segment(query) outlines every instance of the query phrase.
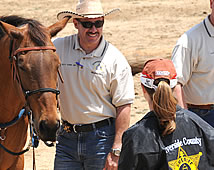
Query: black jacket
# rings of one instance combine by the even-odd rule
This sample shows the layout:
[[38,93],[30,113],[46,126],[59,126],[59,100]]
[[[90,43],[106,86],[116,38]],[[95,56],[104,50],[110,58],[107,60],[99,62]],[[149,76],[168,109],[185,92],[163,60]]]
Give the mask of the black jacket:
[[119,170],[157,170],[180,169],[197,170],[195,169],[204,170],[214,170],[214,128],[212,127],[195,114],[178,106],[176,113],[176,127],[175,131],[171,134],[165,137],[161,137],[161,132],[158,121],[154,113],[155,112],[150,112],[145,115],[141,120],[131,127],[123,134],[122,142],[123,142],[121,154],[119,161]]

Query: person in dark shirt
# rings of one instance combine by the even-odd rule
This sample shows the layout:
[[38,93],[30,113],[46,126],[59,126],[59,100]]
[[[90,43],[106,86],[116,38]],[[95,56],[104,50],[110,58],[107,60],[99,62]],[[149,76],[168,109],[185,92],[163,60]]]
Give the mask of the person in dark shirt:
[[177,85],[176,72],[174,66],[171,60],[165,59],[153,59],[155,60],[150,60],[145,63],[141,76],[141,84],[145,99],[147,100],[150,110],[141,120],[131,127],[123,134],[122,141],[122,148],[120,156],[118,170],[152,170],[183,169],[194,170],[198,169],[209,170],[214,169],[214,128],[198,116],[190,111],[184,109],[177,105],[177,101],[173,94],[173,88]]

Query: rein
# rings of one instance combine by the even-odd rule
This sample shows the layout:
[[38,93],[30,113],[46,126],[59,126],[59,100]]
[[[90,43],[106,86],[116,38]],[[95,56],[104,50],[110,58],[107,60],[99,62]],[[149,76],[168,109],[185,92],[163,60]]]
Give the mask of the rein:
[[4,129],[9,127],[13,125],[24,115],[25,111],[25,109],[22,109],[19,113],[12,121],[5,123],[0,124],[0,129]]
[[[31,146],[33,147],[37,147],[39,145],[35,142],[37,138],[35,138],[35,137],[32,130],[30,130],[31,141],[27,147],[27,148],[19,152],[15,152],[11,151],[4,146],[0,143],[0,147],[6,151],[7,152],[13,155],[17,155],[16,156],[23,154],[28,151],[29,151]],[[24,109],[22,109],[19,113],[17,117],[15,117],[12,121],[2,124],[0,124],[0,130],[3,129],[5,130],[6,129],[9,127],[14,125],[21,117],[26,115],[26,110]],[[28,113],[28,117],[30,124],[30,129],[32,129],[32,115],[30,111]],[[5,140],[6,137],[2,138],[1,139],[1,140]]]

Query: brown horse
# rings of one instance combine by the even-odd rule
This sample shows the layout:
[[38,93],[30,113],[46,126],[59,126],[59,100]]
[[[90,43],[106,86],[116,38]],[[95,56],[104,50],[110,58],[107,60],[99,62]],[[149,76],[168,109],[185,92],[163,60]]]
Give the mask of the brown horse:
[[[16,16],[5,16],[0,18],[0,100],[0,144],[12,152],[21,152],[25,145],[27,137],[28,121],[28,116],[24,116],[19,117],[19,112],[23,108],[32,110],[33,124],[36,132],[39,138],[44,141],[56,141],[56,133],[60,125],[60,117],[57,111],[57,96],[59,92],[57,89],[57,76],[58,68],[60,64],[60,60],[55,51],[51,38],[64,28],[69,18],[66,18],[48,27],[45,27],[37,21]],[[20,170],[24,168],[24,155],[13,155],[0,148],[0,170]],[[16,122],[14,122],[18,116],[19,118]],[[9,124],[9,126],[3,126]]]

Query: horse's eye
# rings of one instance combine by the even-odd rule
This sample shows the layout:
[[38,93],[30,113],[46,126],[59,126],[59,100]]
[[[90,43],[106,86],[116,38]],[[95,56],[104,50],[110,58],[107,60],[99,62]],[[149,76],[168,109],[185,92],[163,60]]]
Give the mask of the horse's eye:
[[18,64],[22,64],[24,61],[25,60],[21,57],[19,57],[18,60]]
[[22,71],[26,71],[25,67],[24,66],[24,59],[21,57],[19,57],[17,62],[18,68],[22,70]]
[[26,55],[27,53],[27,51],[22,51],[18,54],[21,55]]

